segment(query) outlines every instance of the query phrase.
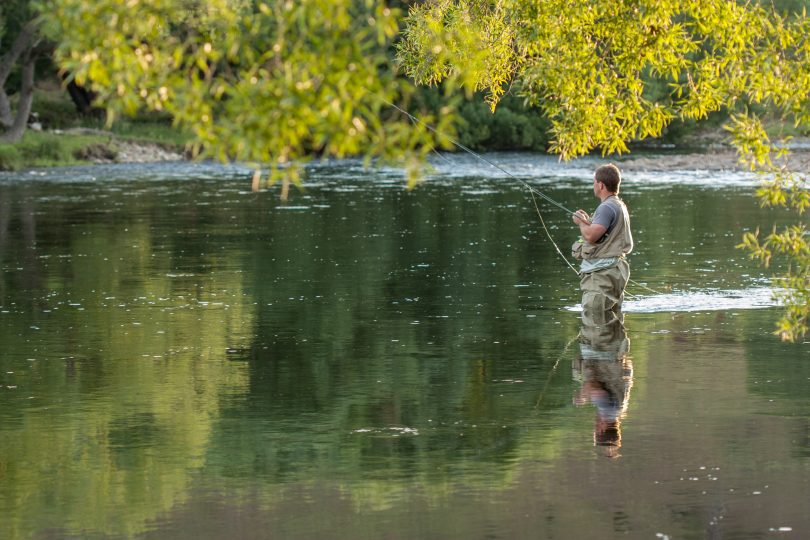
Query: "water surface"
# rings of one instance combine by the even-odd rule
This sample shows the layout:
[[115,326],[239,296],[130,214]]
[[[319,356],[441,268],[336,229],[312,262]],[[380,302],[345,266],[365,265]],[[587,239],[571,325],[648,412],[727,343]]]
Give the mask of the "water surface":
[[[547,239],[527,190],[513,179],[466,156],[437,157],[429,182],[409,193],[397,169],[370,170],[353,161],[319,163],[307,169],[306,189],[282,204],[276,191],[250,193],[250,172],[238,167],[174,164],[58,169],[0,175],[0,533],[1,538],[749,538],[810,536],[810,350],[807,343],[782,344],[771,335],[779,311],[770,298],[770,275],[734,248],[744,231],[788,221],[791,215],[760,209],[751,195],[755,179],[734,172],[627,173],[622,193],[631,210],[636,246],[623,332],[604,334],[582,326],[577,310],[578,280]],[[498,154],[488,157],[569,208],[593,209],[591,160],[565,164],[538,155]],[[567,215],[549,205],[540,205],[549,232],[565,253],[576,235]]]

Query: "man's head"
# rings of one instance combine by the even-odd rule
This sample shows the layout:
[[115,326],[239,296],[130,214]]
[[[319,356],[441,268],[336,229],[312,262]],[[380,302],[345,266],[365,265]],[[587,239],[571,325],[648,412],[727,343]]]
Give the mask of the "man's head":
[[602,183],[607,191],[613,194],[618,194],[621,181],[621,173],[617,166],[611,163],[611,164],[602,165],[595,170],[594,177],[594,182]]

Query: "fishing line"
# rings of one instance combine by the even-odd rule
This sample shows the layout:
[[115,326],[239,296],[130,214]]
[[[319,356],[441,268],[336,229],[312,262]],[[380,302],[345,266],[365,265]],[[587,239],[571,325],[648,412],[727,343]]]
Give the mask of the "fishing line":
[[534,190],[529,190],[538,216],[545,232],[557,252],[560,256],[571,269],[579,276],[579,271],[571,264],[561,251],[551,236],[549,231],[544,221],[535,197],[534,194]]
[[572,343],[580,337],[581,332],[569,339],[562,351],[558,356],[548,375],[543,387],[540,392],[534,408],[536,410],[540,406],[548,388],[560,362],[567,352]]
[[[571,270],[580,276],[580,273],[569,261],[562,252],[557,244],[553,239],[544,221],[535,197],[537,195],[549,203],[557,207],[570,215],[574,215],[575,213],[541,191],[537,190],[521,179],[495,163],[486,159],[471,149],[450,137],[440,132],[430,125],[422,121],[407,111],[383,98],[379,98],[385,103],[407,116],[413,123],[420,124],[436,134],[449,140],[452,144],[468,153],[483,162],[497,169],[524,186],[530,193],[538,216],[542,226],[547,236],[557,252]],[[627,281],[657,294],[662,294],[631,279]],[[434,149],[432,150],[443,159],[449,162],[447,159]],[[624,292],[630,296],[634,296],[628,293]]]
[[428,124],[420,120],[405,110],[394,104],[383,99],[382,101],[404,114],[415,123],[420,124],[438,135],[447,139],[454,145],[470,154],[481,161],[497,169],[505,174],[521,183],[525,187],[539,196],[551,204],[561,209],[572,216],[575,213],[552,198],[538,190],[534,190],[531,186],[521,179],[495,163],[486,159],[461,143],[443,134]]

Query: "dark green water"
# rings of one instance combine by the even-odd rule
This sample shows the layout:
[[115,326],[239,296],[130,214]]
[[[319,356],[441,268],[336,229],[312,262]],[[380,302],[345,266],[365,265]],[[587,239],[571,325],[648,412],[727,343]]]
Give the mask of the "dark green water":
[[[743,231],[790,217],[758,208],[750,180],[726,174],[627,174],[623,194],[631,209],[637,249],[630,259],[635,280],[662,292],[657,296],[635,285],[625,310],[626,339],[603,344],[602,350],[630,349],[608,368],[608,385],[593,386],[607,360],[592,357],[599,344],[580,343],[577,278],[558,257],[541,228],[530,197],[519,184],[465,158],[453,157],[426,185],[407,193],[397,171],[365,171],[352,161],[310,168],[305,191],[283,205],[275,192],[249,193],[249,174],[239,169],[187,164],[99,167],[0,176],[0,538],[735,538],[810,537],[810,344],[782,344],[770,334],[780,311],[768,305],[768,274],[734,248]],[[527,155],[491,157],[568,207],[593,209],[589,160],[570,165]],[[612,447],[599,445],[604,405],[597,390],[620,385]],[[563,212],[543,206],[545,221],[565,252],[575,232]]]

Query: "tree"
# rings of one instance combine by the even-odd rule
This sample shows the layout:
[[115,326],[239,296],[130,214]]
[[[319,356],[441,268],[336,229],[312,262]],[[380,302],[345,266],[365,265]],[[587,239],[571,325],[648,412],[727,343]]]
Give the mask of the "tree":
[[[390,103],[408,104],[414,88],[400,76],[390,53],[398,32],[398,10],[386,7],[382,0],[308,0],[267,2],[259,0],[156,0],[122,3],[115,0],[43,0],[45,30],[59,41],[56,58],[75,81],[97,93],[112,119],[116,113],[133,113],[142,109],[164,110],[197,137],[194,149],[199,155],[272,165],[271,180],[298,181],[296,163],[313,155],[407,158],[410,183],[415,182],[420,157],[448,140],[391,109]],[[733,114],[730,128],[743,158],[754,167],[766,167],[773,146],[765,139],[753,106],[763,105],[803,128],[810,126],[810,39],[810,25],[803,14],[782,14],[758,4],[715,0],[431,0],[411,6],[397,49],[398,62],[416,83],[438,85],[450,95],[460,86],[470,92],[483,90],[493,111],[509,88],[551,121],[552,149],[567,159],[599,148],[605,153],[628,151],[628,141],[657,136],[674,119],[700,119],[722,108]],[[755,256],[784,246],[792,268],[785,278],[791,286],[782,336],[791,340],[807,332],[809,261],[805,229],[801,224],[759,242],[746,236],[746,244]],[[783,174],[767,188],[770,203],[790,205],[801,215],[806,207],[806,179]],[[422,120],[452,137],[455,116],[450,106]],[[653,95],[649,89],[663,85],[672,91]]]
[[[13,142],[22,137],[27,125],[33,99],[35,64],[39,53],[38,44],[37,28],[33,12],[26,1],[16,0],[5,5],[0,12],[0,38],[2,42],[0,61],[0,127],[4,130],[0,135],[0,142]],[[16,113],[13,113],[6,88],[7,83],[14,69],[19,64],[20,70],[19,96]]]
[[[299,182],[297,164],[313,155],[340,157],[359,154],[378,157],[408,159],[411,182],[415,182],[420,158],[437,144],[436,135],[390,107],[388,102],[406,103],[415,89],[390,67],[391,43],[396,36],[399,12],[373,0],[308,0],[269,2],[238,0],[154,0],[146,2],[47,0],[44,19],[48,33],[58,39],[57,59],[76,82],[97,93],[111,120],[118,114],[150,109],[170,112],[176,124],[190,130],[196,137],[193,150],[196,155],[271,166],[270,181]],[[430,117],[445,132],[452,132],[448,118]]]

